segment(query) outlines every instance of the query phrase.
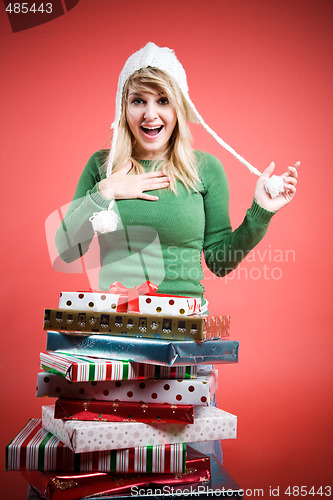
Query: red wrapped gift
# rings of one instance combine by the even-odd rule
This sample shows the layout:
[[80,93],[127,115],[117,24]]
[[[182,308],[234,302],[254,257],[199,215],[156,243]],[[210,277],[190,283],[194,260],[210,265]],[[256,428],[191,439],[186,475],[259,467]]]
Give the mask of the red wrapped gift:
[[77,500],[78,498],[96,495],[123,493],[131,492],[133,487],[156,485],[166,486],[204,482],[210,481],[210,457],[187,446],[187,456],[185,473],[181,474],[132,474],[112,475],[105,473],[76,474],[56,475],[49,473],[34,471],[22,473],[26,480],[41,494],[43,499],[48,500]]
[[104,401],[89,401],[70,399],[57,399],[55,406],[55,411],[54,418],[66,420],[103,421],[116,422],[133,422],[158,423],[193,423],[194,419],[193,412],[194,412],[193,405],[171,405],[167,404],[119,402],[119,401],[110,402]]

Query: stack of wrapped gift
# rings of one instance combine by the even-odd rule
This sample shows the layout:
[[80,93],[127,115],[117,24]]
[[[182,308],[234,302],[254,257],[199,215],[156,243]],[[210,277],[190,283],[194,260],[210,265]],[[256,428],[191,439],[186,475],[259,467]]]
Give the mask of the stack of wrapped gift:
[[73,500],[83,497],[132,493],[133,489],[151,485],[166,487],[182,484],[201,485],[211,481],[210,457],[187,445],[191,443],[236,438],[236,416],[210,405],[217,388],[217,371],[210,364],[237,362],[238,342],[224,339],[229,335],[229,317],[200,316],[197,298],[162,296],[155,293],[154,285],[148,283],[127,291],[118,283],[111,292],[61,292],[59,309],[45,309],[44,328],[47,332],[47,351],[40,354],[40,364],[44,371],[38,374],[37,397],[58,397],[55,406],[42,406],[42,419],[31,419],[6,448],[6,470],[20,470],[32,486],[46,499]]

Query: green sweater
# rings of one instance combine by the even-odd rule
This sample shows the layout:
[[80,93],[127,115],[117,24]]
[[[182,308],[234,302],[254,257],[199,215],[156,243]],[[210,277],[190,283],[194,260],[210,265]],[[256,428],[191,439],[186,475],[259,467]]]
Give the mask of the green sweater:
[[[159,286],[158,293],[202,297],[204,288],[200,282],[204,276],[201,263],[202,250],[208,268],[218,276],[223,276],[232,271],[265,234],[270,220],[274,213],[266,210],[257,204],[254,200],[241,225],[233,231],[230,224],[229,211],[229,190],[224,170],[218,159],[206,153],[195,151],[201,183],[198,187],[198,192],[188,192],[181,182],[177,182],[177,196],[169,189],[149,192],[159,196],[159,201],[150,201],[138,199],[117,200],[114,207],[121,220],[115,232],[99,235],[100,269],[99,284],[101,290],[108,290],[112,282],[119,281],[129,288],[140,284],[148,279]],[[107,150],[95,152],[89,160],[80,178],[72,201],[64,219],[56,234],[56,244],[59,255],[66,262],[71,262],[83,255],[88,249],[94,235],[89,217],[94,213],[107,208],[110,202],[102,197],[97,188],[97,183],[106,176],[101,169]],[[151,161],[140,161],[146,171],[150,169]],[[89,265],[99,265],[90,261]]]

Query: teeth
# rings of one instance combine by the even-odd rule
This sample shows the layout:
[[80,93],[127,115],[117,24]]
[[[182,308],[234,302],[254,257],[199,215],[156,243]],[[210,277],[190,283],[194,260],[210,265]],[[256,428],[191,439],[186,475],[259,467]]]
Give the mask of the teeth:
[[161,126],[150,127],[146,126],[141,126],[144,128],[151,130],[153,130],[161,128]]

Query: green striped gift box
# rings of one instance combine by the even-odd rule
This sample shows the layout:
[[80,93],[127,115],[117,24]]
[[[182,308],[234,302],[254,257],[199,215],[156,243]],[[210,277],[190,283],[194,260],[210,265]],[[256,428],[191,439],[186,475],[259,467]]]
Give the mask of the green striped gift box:
[[83,472],[145,473],[185,473],[186,447],[184,443],[165,445],[146,446],[126,449],[78,453],[73,452],[52,434],[43,428],[41,419],[30,419],[29,421],[16,437],[6,446],[6,470],[11,471],[25,470]]
[[103,381],[132,380],[161,378],[182,379],[193,379],[197,377],[197,366],[185,366],[169,367],[150,364],[130,362],[130,361],[109,360],[71,354],[47,352],[45,353],[40,353],[40,364],[43,369],[47,371],[64,377],[68,380],[74,382]]

